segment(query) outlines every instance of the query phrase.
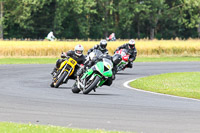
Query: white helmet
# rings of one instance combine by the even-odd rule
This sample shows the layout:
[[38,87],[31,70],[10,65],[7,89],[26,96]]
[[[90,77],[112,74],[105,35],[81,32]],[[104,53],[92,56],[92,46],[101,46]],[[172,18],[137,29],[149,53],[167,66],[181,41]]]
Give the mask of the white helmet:
[[79,56],[81,56],[83,53],[84,47],[82,45],[78,44],[79,45],[76,45],[74,50],[76,55]]
[[132,49],[135,47],[135,41],[133,39],[129,40],[129,41],[128,45],[129,43],[129,48]]

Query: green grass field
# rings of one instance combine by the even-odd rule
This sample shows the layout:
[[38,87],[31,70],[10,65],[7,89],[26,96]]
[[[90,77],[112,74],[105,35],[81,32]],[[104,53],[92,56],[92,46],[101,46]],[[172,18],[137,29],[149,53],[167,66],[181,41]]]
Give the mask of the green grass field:
[[200,72],[185,72],[181,73],[170,73],[157,75],[140,78],[130,83],[130,86],[136,88],[149,91],[172,95],[186,97],[200,99]]
[[200,57],[140,57],[136,59],[136,62],[177,62],[192,61],[200,61]]
[[[43,57],[44,58],[38,57],[39,58],[33,57],[29,57],[31,58],[25,57],[26,58],[19,57],[21,58],[0,58],[0,64],[54,64],[58,58],[45,58]],[[170,62],[187,61],[200,61],[200,57],[139,57],[134,61],[137,62]]]
[[[129,132],[111,131],[107,131],[99,129],[97,130],[79,129],[72,128],[68,128],[56,126],[47,126],[41,125],[27,124],[23,124],[4,122],[0,122],[0,133],[127,133]],[[0,58],[0,64],[49,64],[53,63],[54,64],[58,58],[36,58],[30,57],[32,58]]]
[[0,64],[54,64],[58,58],[34,58],[30,57],[32,58],[0,58]]
[[111,131],[107,131],[99,129],[95,130],[81,129],[70,128],[55,126],[46,126],[42,125],[28,124],[8,123],[10,122],[1,122],[0,125],[0,133],[129,133],[127,132]]

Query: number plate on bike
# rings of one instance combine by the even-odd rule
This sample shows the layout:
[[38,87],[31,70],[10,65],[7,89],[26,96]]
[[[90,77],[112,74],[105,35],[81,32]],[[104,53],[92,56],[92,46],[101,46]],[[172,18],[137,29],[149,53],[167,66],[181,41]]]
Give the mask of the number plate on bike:
[[70,58],[68,61],[69,64],[75,66],[77,63],[74,59]]

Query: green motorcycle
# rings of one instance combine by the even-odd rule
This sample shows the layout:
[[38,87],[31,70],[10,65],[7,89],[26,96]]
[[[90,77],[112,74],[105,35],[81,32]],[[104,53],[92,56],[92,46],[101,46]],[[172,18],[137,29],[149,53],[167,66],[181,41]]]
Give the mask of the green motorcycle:
[[101,51],[97,50],[95,50],[89,54],[88,57],[90,60],[95,57],[101,57],[101,60],[97,61],[95,64],[79,77],[78,75],[77,78],[77,79],[72,88],[72,92],[75,93],[79,93],[81,91],[84,93],[82,94],[87,94],[91,92],[93,89],[95,92],[96,88],[100,87],[106,82],[108,78],[112,77],[113,73],[112,74],[113,65],[112,61],[104,56]]

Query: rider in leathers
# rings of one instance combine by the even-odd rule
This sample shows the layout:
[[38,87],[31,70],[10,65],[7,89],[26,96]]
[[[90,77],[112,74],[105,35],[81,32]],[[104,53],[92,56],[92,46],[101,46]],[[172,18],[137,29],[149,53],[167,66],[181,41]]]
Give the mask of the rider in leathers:
[[136,58],[137,54],[137,51],[135,46],[135,42],[132,38],[128,43],[122,45],[117,48],[114,53],[119,50],[121,49],[125,49],[128,50],[129,55],[130,54],[129,58],[129,62],[126,67],[131,68],[132,68],[133,64],[133,62]]
[[89,55],[94,49],[98,49],[99,50],[104,54],[108,54],[108,50],[106,49],[107,45],[107,41],[105,40],[101,40],[99,45],[95,45],[93,48],[89,49],[87,54]]
[[[83,55],[83,51],[84,49],[82,45],[76,45],[74,50],[75,51],[71,50],[66,53],[62,53],[61,56],[62,59],[58,59],[56,63],[56,65],[53,70],[51,74],[54,76],[59,68],[62,62],[66,60],[65,58],[68,56],[69,56],[78,62],[76,63],[79,64],[84,64],[85,60],[85,56]],[[77,75],[77,70],[80,68],[76,65],[74,72],[70,77],[70,79],[75,79]]]
[[[109,54],[108,56],[108,50],[106,49],[107,43],[107,41],[105,40],[101,40],[99,45],[96,45],[92,48],[88,50],[88,55],[95,49],[97,49],[101,51],[104,55],[104,58],[107,58],[111,60],[112,62],[112,58]],[[86,62],[84,64],[84,68],[79,71],[78,71],[77,75],[79,76],[81,75],[86,71],[86,67],[90,68],[92,66],[97,62],[102,60],[102,57],[95,57],[92,59],[86,60]],[[112,83],[112,82],[115,78],[115,73],[113,73],[113,77],[108,78],[108,80],[103,84],[106,85],[110,86]]]

